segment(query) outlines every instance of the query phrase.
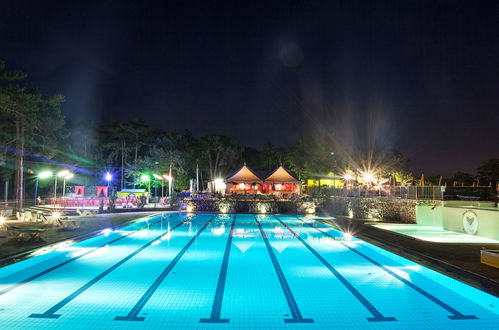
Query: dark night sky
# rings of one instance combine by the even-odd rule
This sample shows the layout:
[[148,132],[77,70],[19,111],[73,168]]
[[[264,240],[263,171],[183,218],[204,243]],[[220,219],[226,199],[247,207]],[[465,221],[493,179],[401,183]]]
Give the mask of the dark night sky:
[[93,119],[98,122],[139,117],[158,127],[177,130],[190,129],[197,135],[212,133],[227,134],[243,144],[257,146],[268,140],[280,145],[290,144],[297,136],[325,130],[346,144],[373,144],[401,149],[411,160],[414,174],[451,174],[458,170],[473,172],[482,161],[499,155],[499,1],[262,1],[206,1],[198,3],[185,1],[133,1],[0,1],[0,56],[11,67],[29,72],[28,83],[48,93],[63,93],[67,99],[63,110],[69,119]]

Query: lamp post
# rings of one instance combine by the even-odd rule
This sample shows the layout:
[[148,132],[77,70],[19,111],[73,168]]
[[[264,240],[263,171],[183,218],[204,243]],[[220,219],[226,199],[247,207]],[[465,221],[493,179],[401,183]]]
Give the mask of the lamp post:
[[144,175],[141,175],[141,180],[148,183],[148,194],[147,203],[149,203],[150,189],[150,176],[146,174],[142,174]]
[[72,173],[70,173],[66,175],[63,178],[63,193],[62,197],[66,197],[65,196],[66,180],[71,178],[75,175]]
[[153,177],[158,180],[161,181],[161,196],[164,197],[164,178],[161,176],[157,174],[153,174]]
[[57,194],[57,177],[64,178],[63,197],[65,194],[64,195],[65,185],[65,180],[69,175],[69,178],[73,176],[73,174],[67,170],[63,170],[54,175],[55,180],[54,181],[54,208],[56,204]]
[[[164,196],[164,178],[161,176],[157,174],[153,174],[153,177],[158,180],[161,181],[161,193],[162,199]],[[156,206],[156,185],[155,187],[155,208]]]
[[163,179],[164,177],[167,181],[168,179],[168,196],[171,197],[172,193],[172,183],[173,179],[171,175],[163,175]]
[[335,174],[337,164],[335,154],[334,152],[331,152],[332,160],[333,177],[333,183],[334,189],[336,189],[336,185]]
[[49,177],[53,175],[54,174],[50,171],[46,171],[39,173],[36,177],[35,191],[34,198],[34,205],[37,205],[37,199],[39,183],[39,179],[44,179]]

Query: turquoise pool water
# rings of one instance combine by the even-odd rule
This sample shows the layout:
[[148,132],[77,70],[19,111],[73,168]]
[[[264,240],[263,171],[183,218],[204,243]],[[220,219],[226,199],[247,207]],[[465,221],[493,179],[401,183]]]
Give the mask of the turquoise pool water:
[[256,215],[246,214],[228,215],[171,213],[143,220],[117,231],[105,231],[101,235],[0,269],[0,329],[139,329],[152,328],[185,329],[265,328],[272,329],[321,329],[344,328],[408,329],[436,328],[469,329],[497,329],[499,322],[499,299],[462,283],[315,221],[310,217],[283,215]]

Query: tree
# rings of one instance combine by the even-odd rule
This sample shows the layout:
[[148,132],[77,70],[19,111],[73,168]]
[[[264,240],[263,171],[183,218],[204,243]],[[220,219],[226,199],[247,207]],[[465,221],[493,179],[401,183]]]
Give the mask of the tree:
[[458,171],[458,173],[457,171],[451,179],[450,177],[450,181],[458,185],[463,185],[470,186],[473,184],[474,180],[475,179],[473,175],[464,172]]
[[274,144],[270,142],[266,142],[263,147],[261,153],[263,159],[262,160],[265,165],[267,171],[268,170],[269,171],[274,169],[283,162],[283,150],[278,148]]
[[211,135],[201,138],[201,143],[203,159],[208,165],[208,173],[211,181],[222,175],[222,171],[225,172],[236,167],[240,161],[242,152],[242,148],[236,144],[229,138],[227,136],[215,135]]
[[123,190],[125,186],[125,167],[127,156],[130,152],[130,133],[127,126],[120,122],[116,121],[112,121],[109,127],[105,127],[103,132],[107,142],[103,145],[110,151],[108,157],[109,160],[114,161],[120,159],[120,173],[121,171],[120,180],[120,186]]
[[485,161],[477,168],[477,172],[480,179],[484,181],[495,182],[499,181],[499,159],[495,158],[497,159],[492,159]]
[[324,135],[315,135],[313,136],[302,136],[289,150],[285,162],[289,169],[296,173],[301,179],[318,178],[325,176],[334,170],[334,159],[332,156],[331,152],[334,152],[334,143]]
[[[60,111],[60,107],[64,100],[63,95],[57,95],[50,97],[44,95],[37,90],[26,86],[19,86],[11,82],[6,83],[6,79],[3,78],[2,83],[1,96],[2,102],[0,110],[4,119],[8,117],[9,121],[2,121],[3,125],[2,130],[4,136],[11,136],[14,138],[6,144],[14,144],[15,158],[15,167],[16,169],[14,191],[15,189],[16,206],[19,210],[23,208],[24,193],[24,161],[25,153],[28,148],[31,152],[35,151],[39,154],[44,154],[49,158],[54,157],[54,147],[60,139],[60,132],[64,125],[64,119]],[[12,77],[12,74],[5,73],[5,68],[0,76],[5,77]]]

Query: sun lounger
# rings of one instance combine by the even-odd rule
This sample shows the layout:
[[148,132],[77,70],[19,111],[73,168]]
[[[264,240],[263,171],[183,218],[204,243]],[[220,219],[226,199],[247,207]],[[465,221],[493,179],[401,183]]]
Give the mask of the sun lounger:
[[38,228],[26,227],[27,228],[12,226],[8,226],[7,228],[7,232],[10,237],[16,239],[24,240],[25,237],[28,237],[28,240],[42,240],[41,236],[40,235],[46,230],[42,228]]

